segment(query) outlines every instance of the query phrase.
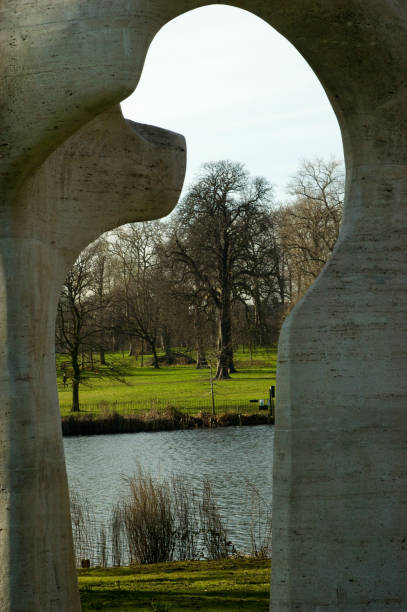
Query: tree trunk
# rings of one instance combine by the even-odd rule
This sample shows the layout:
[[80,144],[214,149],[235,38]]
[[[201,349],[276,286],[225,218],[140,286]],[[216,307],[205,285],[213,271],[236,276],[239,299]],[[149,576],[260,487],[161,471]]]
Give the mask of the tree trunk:
[[71,352],[71,361],[73,370],[72,385],[72,405],[71,412],[80,412],[79,399],[79,389],[81,377],[81,372],[80,365],[78,359],[78,350],[76,349]]
[[100,347],[99,351],[100,361],[101,365],[108,365],[106,364],[105,355],[105,348],[101,347]]
[[233,366],[233,358],[231,330],[231,316],[230,299],[226,295],[220,312],[218,334],[218,357],[217,370],[215,378],[218,380],[230,378],[229,374],[231,363]]
[[208,364],[206,356],[206,353],[204,349],[198,347],[197,350],[197,354],[196,369],[199,369],[208,368]]
[[167,362],[169,364],[173,364],[174,362],[174,357],[171,346],[171,342],[170,335],[168,329],[164,328],[162,334],[161,338],[162,342],[162,347],[165,353]]
[[263,311],[261,301],[257,288],[254,292],[254,318],[255,336],[255,340],[258,346],[263,347]]
[[150,341],[150,344],[153,356],[153,366],[155,369],[159,369],[159,365],[156,347],[156,342],[154,341]]
[[237,373],[237,371],[234,364],[234,356],[232,343],[232,339],[230,339],[230,345],[228,351],[228,358],[229,362],[228,365],[229,369],[229,373]]
[[208,364],[206,356],[206,352],[203,340],[199,322],[196,316],[195,321],[196,345],[197,352],[197,356],[196,369],[208,368]]
[[113,330],[112,335],[112,349],[113,353],[115,353],[119,352],[120,348],[119,337],[119,333],[116,332],[116,330]]
[[99,348],[100,362],[101,365],[106,365],[105,354],[105,310],[104,289],[105,273],[106,257],[105,255],[100,258],[98,265],[98,287],[99,309],[99,318],[100,332],[99,334],[100,344]]

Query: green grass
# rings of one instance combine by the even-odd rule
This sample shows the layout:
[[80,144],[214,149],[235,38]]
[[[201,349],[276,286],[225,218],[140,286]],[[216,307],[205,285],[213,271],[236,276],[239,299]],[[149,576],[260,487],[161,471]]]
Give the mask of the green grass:
[[180,611],[237,612],[242,610],[257,612],[268,611],[269,600],[270,561],[251,559],[230,559],[221,561],[200,561],[178,562],[124,568],[79,570],[79,582],[83,612],[92,610],[121,611],[176,612]]
[[[198,370],[192,365],[184,366],[166,366],[157,370],[149,366],[141,368],[139,359],[118,354],[108,354],[107,358],[108,366],[102,366],[96,362],[94,371],[85,371],[80,390],[80,401],[84,404],[142,401],[150,400],[156,398],[169,403],[185,400],[210,400],[210,369]],[[249,352],[238,350],[235,354],[235,361],[238,373],[232,375],[231,379],[214,383],[215,400],[244,400],[267,397],[269,386],[275,382],[277,348],[259,349],[251,356]],[[66,357],[58,356],[58,387],[62,414],[68,414],[71,397],[70,385],[63,389],[61,367],[63,361],[68,362]],[[144,363],[148,362],[147,356]]]

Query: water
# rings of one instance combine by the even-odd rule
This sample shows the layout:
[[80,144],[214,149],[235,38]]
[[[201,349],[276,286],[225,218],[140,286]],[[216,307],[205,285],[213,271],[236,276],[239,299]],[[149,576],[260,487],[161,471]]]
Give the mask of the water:
[[178,476],[185,478],[192,488],[201,489],[203,478],[208,477],[213,484],[221,515],[226,519],[229,537],[237,549],[242,552],[250,552],[250,538],[249,529],[253,513],[253,485],[257,489],[266,502],[263,508],[270,504],[272,493],[272,455],[274,428],[270,426],[236,427],[128,434],[64,438],[64,444],[69,484],[88,499],[98,522],[107,522],[112,506],[122,497],[126,495],[127,487],[125,477],[133,475],[139,467],[159,478]]

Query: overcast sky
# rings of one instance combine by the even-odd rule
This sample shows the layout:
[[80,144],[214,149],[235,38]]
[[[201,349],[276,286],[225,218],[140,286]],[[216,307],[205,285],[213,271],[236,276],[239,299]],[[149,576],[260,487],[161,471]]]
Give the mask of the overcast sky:
[[181,133],[187,138],[188,160],[186,184],[192,181],[202,162],[227,158],[244,163],[252,174],[263,175],[275,185],[275,193],[278,199],[283,199],[286,185],[301,159],[342,157],[342,142],[336,118],[321,85],[308,65],[291,44],[263,21],[246,11],[220,5],[216,5],[191,11],[166,25],[158,34],[151,45],[139,85],[134,94],[122,103],[124,115],[136,121],[159,126]]

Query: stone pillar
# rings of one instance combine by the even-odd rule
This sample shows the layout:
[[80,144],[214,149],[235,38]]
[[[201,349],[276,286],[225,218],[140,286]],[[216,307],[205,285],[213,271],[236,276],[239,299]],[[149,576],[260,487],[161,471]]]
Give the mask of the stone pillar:
[[278,397],[274,460],[272,610],[312,612],[325,609],[333,612],[392,611],[401,612],[407,608],[407,512],[406,412],[407,396],[407,252],[405,237],[407,222],[405,209],[393,203],[396,192],[403,202],[407,194],[407,166],[376,165],[358,167],[349,177],[348,196],[355,206],[347,215],[341,238],[333,257],[318,280],[286,322],[280,338],[277,387]]
[[51,246],[35,240],[0,232],[0,336],[3,340],[0,351],[0,389],[1,399],[0,432],[0,608],[6,611],[61,610],[61,601],[70,601],[68,610],[79,610],[79,601],[74,574],[69,508],[67,502],[68,496],[55,375],[54,322],[58,289],[61,281],[59,256]]
[[271,609],[275,612],[319,612],[403,611],[407,609],[407,463],[406,459],[407,353],[407,206],[407,120],[405,84],[406,58],[406,8],[389,2],[375,3],[340,2],[331,7],[317,7],[308,14],[309,36],[314,29],[316,39],[302,40],[298,30],[293,37],[319,75],[335,108],[342,131],[347,171],[345,218],[335,253],[314,285],[286,320],[280,337],[277,384],[277,414],[274,457],[273,530],[273,558]]
[[[261,16],[296,46],[316,72],[334,108],[342,130],[347,168],[347,194],[344,226],[334,255],[318,281],[285,323],[280,344],[274,478],[272,611],[331,612],[406,611],[406,428],[404,415],[407,397],[406,263],[407,131],[406,91],[407,57],[407,6],[394,0],[339,0],[330,3],[311,0],[224,0]],[[12,0],[0,5],[1,93],[0,150],[0,608],[6,612],[79,611],[54,373],[53,334],[56,300],[62,279],[80,250],[101,233],[122,223],[161,217],[175,204],[183,179],[185,148],[183,138],[165,131],[124,122],[115,106],[136,87],[150,40],[163,24],[184,11],[212,3],[201,0],[90,0],[79,2],[60,0]]]
[[124,121],[118,108],[114,107],[99,116],[68,139],[26,180],[10,203],[5,201],[1,210],[0,243],[0,364],[0,610],[13,612],[78,611],[80,607],[73,553],[67,486],[55,374],[54,325],[58,295],[65,276],[80,250],[104,231],[129,221],[156,218],[170,211],[176,202],[185,171],[185,143],[182,137],[160,129]]
[[61,0],[14,0],[0,5],[1,96],[0,133],[0,609],[5,612],[78,612],[80,607],[74,562],[55,373],[54,328],[57,298],[65,275],[82,248],[105,231],[127,222],[152,219],[168,214],[177,201],[185,170],[185,144],[182,137],[159,129],[124,121],[117,104],[136,88],[150,40],[161,25],[160,13],[147,2],[91,0],[80,2]]

